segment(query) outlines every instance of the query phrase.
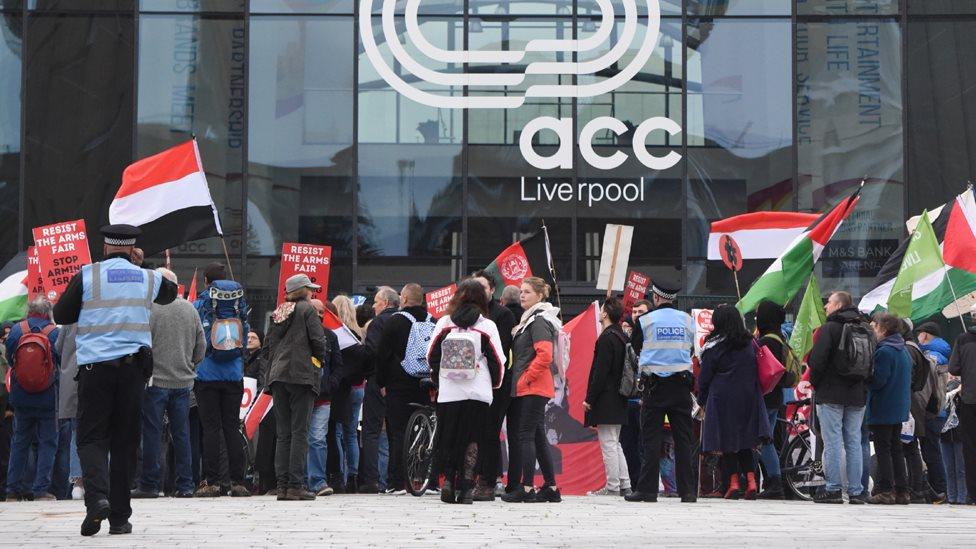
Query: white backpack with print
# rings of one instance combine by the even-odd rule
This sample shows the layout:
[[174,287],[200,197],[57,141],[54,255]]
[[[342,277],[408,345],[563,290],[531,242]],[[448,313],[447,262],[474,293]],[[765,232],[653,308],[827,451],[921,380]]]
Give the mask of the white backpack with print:
[[455,381],[467,381],[475,379],[479,366],[479,362],[482,355],[481,342],[482,338],[480,333],[461,329],[455,329],[448,333],[441,342],[441,352],[440,377]]

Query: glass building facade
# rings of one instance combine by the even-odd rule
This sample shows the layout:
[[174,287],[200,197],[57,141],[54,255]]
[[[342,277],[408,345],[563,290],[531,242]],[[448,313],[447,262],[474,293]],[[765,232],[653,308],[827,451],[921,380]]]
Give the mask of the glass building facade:
[[[969,0],[661,0],[660,38],[650,59],[630,82],[604,95],[586,98],[529,98],[517,109],[440,109],[415,103],[390,88],[363,52],[356,0],[0,0],[0,261],[29,245],[32,226],[84,217],[91,228],[103,223],[125,165],[196,135],[236,276],[245,280],[257,315],[273,307],[282,241],[327,244],[334,248],[330,291],[363,293],[379,284],[419,283],[434,289],[488,263],[508,244],[547,225],[565,308],[574,310],[593,298],[605,224],[622,223],[636,227],[630,268],[682,281],[687,295],[734,301],[734,282],[720,262],[707,262],[705,245],[710,221],[741,213],[765,210],[823,211],[866,181],[860,206],[822,256],[822,285],[863,293],[904,234],[904,218],[947,201],[972,179],[976,138],[976,56],[976,3]],[[587,39],[602,25],[596,0],[424,0],[419,7],[419,28],[431,45],[447,50],[523,50],[531,39]],[[523,160],[518,139],[525,123],[540,116],[572,118],[574,134],[594,117],[613,116],[629,128],[626,133],[596,132],[591,143],[602,157],[622,150],[630,158],[611,172],[589,167],[573,144],[573,169],[538,170]],[[643,201],[550,200],[531,192],[534,184],[643,184]],[[646,146],[656,156],[675,150],[683,159],[668,170],[652,171],[637,161],[630,150],[633,128],[656,115],[671,118],[684,129],[680,134],[651,133]],[[219,239],[208,239],[172,249],[172,260],[181,278],[224,255]],[[576,54],[533,52],[522,61],[586,61],[614,46],[624,24],[619,0],[612,0],[617,14],[602,50]],[[452,64],[426,59],[425,68],[448,73],[466,69],[497,76],[520,70],[517,64]],[[527,84],[509,86],[429,88],[444,96],[524,94]],[[595,74],[539,76],[531,83],[591,84],[613,76],[617,65]],[[541,154],[556,148],[554,135],[542,131],[533,142]],[[638,1],[637,43],[649,25],[645,4]],[[372,29],[382,34],[381,0],[373,0]],[[768,263],[748,266],[741,279],[746,284],[765,269]],[[422,90],[427,85],[391,61],[394,70]],[[404,4],[397,2],[396,34],[405,33]],[[392,60],[389,44],[379,42],[380,54]],[[637,53],[631,44],[622,63]]]

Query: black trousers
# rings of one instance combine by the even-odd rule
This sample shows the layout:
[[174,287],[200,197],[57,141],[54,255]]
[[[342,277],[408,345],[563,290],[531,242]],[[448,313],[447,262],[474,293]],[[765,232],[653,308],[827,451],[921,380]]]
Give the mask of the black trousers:
[[900,437],[902,425],[897,423],[892,425],[870,425],[878,466],[875,485],[875,492],[886,492],[895,489],[899,491],[907,491],[907,472],[902,443]]
[[7,396],[0,397],[0,494],[6,494],[6,483],[12,433],[13,416],[6,418],[7,402]]
[[275,459],[275,465],[278,491],[304,487],[307,461],[309,424],[315,396],[311,386],[276,382],[271,385],[274,404],[272,410],[275,414],[277,441]]
[[386,408],[385,399],[381,394],[379,386],[374,377],[371,377],[365,386],[362,417],[362,428],[360,462],[358,471],[360,487],[367,484],[377,484],[379,480],[379,438],[382,432],[386,415]]
[[637,490],[644,493],[656,494],[659,486],[659,467],[664,435],[664,420],[666,415],[669,421],[674,444],[676,478],[679,496],[695,496],[697,491],[694,485],[691,459],[692,451],[693,424],[691,414],[692,405],[691,386],[684,375],[677,374],[667,377],[649,376],[643,380],[644,388],[642,395],[641,422],[641,436],[643,460],[640,476],[637,485]]
[[255,468],[259,478],[259,492],[263,494],[277,487],[277,476],[275,466],[275,459],[277,439],[276,434],[276,418],[272,407],[272,412],[267,414],[259,425],[257,446],[255,454]]
[[928,487],[923,465],[923,461],[920,450],[919,441],[916,437],[911,443],[902,443],[902,449],[908,474],[909,485],[913,492],[920,495],[925,493]]
[[141,438],[142,402],[146,379],[140,367],[130,363],[115,364],[97,363],[79,368],[78,387],[77,446],[84,481],[86,506],[90,508],[101,500],[108,500],[111,508],[109,519],[112,525],[124,524],[132,514],[130,502],[130,488],[135,474],[137,454]]
[[520,408],[517,398],[512,397],[510,401],[506,415],[506,438],[508,450],[508,467],[507,474],[506,491],[511,491],[521,487],[522,471],[522,454],[518,432],[521,420],[520,413]]
[[735,475],[744,475],[750,472],[755,472],[755,465],[753,452],[750,448],[734,452],[723,452],[721,459],[722,471],[726,478]]
[[533,487],[537,459],[543,476],[545,486],[556,486],[554,464],[551,450],[545,432],[544,422],[546,405],[550,399],[540,396],[529,395],[518,397],[513,401],[519,408],[520,421],[518,431],[518,439],[521,450],[522,468],[522,486]]
[[229,477],[233,484],[244,484],[244,450],[240,433],[240,404],[243,393],[243,381],[196,381],[194,388],[202,430],[202,455],[203,467],[202,478],[210,485],[220,486],[221,476],[221,449],[220,441],[224,440]]
[[386,397],[386,415],[387,433],[389,444],[389,461],[387,479],[387,487],[399,490],[406,488],[405,476],[403,468],[403,450],[406,428],[410,415],[417,409],[410,404],[430,404],[429,391],[420,388],[418,383],[416,390],[388,390]]
[[622,426],[620,434],[620,444],[625,456],[630,479],[638,479],[641,471],[642,457],[642,452],[640,436],[641,431],[640,426],[640,405],[638,401],[632,400],[628,400],[628,421],[627,425]]
[[961,435],[963,447],[963,454],[967,492],[967,496],[970,502],[976,502],[976,404],[968,404],[960,401],[957,406],[957,412],[959,419],[959,431]]
[[493,391],[493,399],[489,409],[489,420],[486,424],[486,430],[479,445],[479,463],[478,470],[482,484],[493,487],[497,477],[501,476],[502,468],[500,431],[511,403],[511,376],[509,375],[500,388]]

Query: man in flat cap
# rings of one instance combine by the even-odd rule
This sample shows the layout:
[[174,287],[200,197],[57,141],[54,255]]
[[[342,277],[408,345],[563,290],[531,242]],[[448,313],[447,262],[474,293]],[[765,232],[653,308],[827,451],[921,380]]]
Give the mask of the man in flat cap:
[[638,352],[642,391],[641,424],[641,441],[645,458],[635,491],[624,499],[634,502],[656,502],[659,480],[659,459],[663,440],[665,416],[669,420],[675,447],[676,478],[681,502],[696,502],[697,491],[693,483],[691,459],[692,449],[692,396],[693,379],[691,353],[694,342],[693,320],[690,315],[675,308],[674,303],[680,290],[679,285],[655,278],[652,284],[652,299],[654,310],[639,317],[633,330],[632,347]]
[[104,260],[85,266],[72,279],[54,309],[54,320],[61,325],[77,323],[76,354],[78,366],[78,450],[85,487],[86,516],[81,527],[81,534],[88,537],[97,533],[103,520],[110,519],[110,534],[131,534],[130,486],[134,475],[140,432],[142,395],[152,370],[150,315],[153,302],[163,305],[171,303],[177,295],[177,286],[154,272],[140,268],[141,254],[134,246],[141,230],[131,225],[109,225],[100,229],[104,239]]

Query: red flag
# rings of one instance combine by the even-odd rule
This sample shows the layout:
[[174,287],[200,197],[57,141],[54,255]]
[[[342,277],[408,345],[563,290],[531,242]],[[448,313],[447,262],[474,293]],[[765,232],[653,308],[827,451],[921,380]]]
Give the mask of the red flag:
[[187,300],[193,301],[197,298],[197,270],[195,267],[194,271],[187,296]]
[[976,248],[976,203],[972,191],[968,191],[960,195],[954,201],[946,229],[943,244],[944,262],[951,267],[960,269],[970,272],[976,272],[976,254],[973,253]]
[[323,327],[332,331],[338,338],[340,350],[356,344],[359,342],[350,329],[344,325],[340,319],[333,313],[325,308],[323,315]]
[[267,393],[261,393],[255,400],[254,404],[250,408],[245,416],[245,434],[247,439],[251,440],[256,432],[262,420],[271,409],[273,405],[273,400],[271,395]]

